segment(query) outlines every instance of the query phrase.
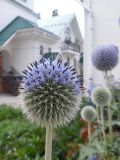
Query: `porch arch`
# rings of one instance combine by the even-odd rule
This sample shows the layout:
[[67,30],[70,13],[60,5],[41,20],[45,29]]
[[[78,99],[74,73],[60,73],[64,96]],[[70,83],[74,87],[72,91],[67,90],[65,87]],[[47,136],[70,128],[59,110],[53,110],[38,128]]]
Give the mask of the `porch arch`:
[[1,66],[0,67],[2,68],[0,68],[2,76],[5,76],[7,73],[8,75],[8,73],[11,69],[11,56],[9,51],[7,50],[3,50],[0,52],[1,54],[0,53],[1,57]]

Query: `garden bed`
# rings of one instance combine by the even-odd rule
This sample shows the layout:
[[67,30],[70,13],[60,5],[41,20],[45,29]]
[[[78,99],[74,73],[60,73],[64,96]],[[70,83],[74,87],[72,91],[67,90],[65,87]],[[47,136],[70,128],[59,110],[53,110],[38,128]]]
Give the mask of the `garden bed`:
[[[31,124],[30,122],[25,119],[20,110],[10,107],[3,105],[1,106],[0,107],[0,160],[44,160],[44,147],[45,141],[44,143],[45,137],[45,130],[40,128],[35,125]],[[53,149],[53,159],[51,160],[75,160],[78,158],[79,154],[79,144],[81,141],[79,132],[80,125],[79,116],[78,116],[75,121],[69,124],[68,127],[61,128],[57,130],[56,129],[56,133],[54,133]]]

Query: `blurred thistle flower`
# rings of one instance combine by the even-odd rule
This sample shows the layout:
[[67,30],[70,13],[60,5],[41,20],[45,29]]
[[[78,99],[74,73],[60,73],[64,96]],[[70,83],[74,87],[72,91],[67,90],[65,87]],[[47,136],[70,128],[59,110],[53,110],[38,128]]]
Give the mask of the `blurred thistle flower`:
[[104,71],[108,71],[114,68],[118,63],[118,47],[112,44],[107,44],[109,45],[101,45],[95,48],[92,54],[92,62],[95,67],[99,70]]
[[23,94],[25,103],[25,106],[21,108],[23,111],[32,122],[35,122],[42,127],[51,126],[55,128],[58,126],[60,126],[64,125],[70,121],[75,117],[76,113],[79,109],[79,104],[80,82],[80,78],[76,74],[75,68],[69,67],[65,64],[62,64],[62,60],[54,60],[53,62],[49,60],[45,60],[42,62],[36,62],[32,63],[30,67],[29,66],[27,70],[23,71],[24,75],[21,84],[21,90]]
[[96,155],[92,155],[94,156],[89,160],[97,160],[97,156]]
[[82,116],[83,120],[87,121],[91,121],[90,122],[96,119],[97,115],[95,108],[92,106],[86,106],[82,109],[81,114],[81,118]]
[[110,91],[109,90],[109,89],[102,87],[97,87],[99,88],[95,88],[92,93],[92,100],[95,105],[100,106],[107,106],[111,104],[112,99],[112,95]]

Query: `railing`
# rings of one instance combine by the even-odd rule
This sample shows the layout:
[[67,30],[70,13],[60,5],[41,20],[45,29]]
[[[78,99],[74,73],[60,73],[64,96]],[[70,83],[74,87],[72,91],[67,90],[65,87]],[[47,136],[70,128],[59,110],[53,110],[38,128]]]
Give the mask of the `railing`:
[[2,70],[3,73],[1,77],[0,75],[1,85],[2,83],[2,88],[3,92],[7,92],[12,94],[16,96],[19,94],[19,88],[21,77],[19,73],[13,68],[12,67],[11,71],[8,72],[4,70]]
[[16,77],[4,76],[6,77],[2,77],[2,81],[7,91],[12,94],[16,96],[19,94],[19,90],[20,80],[19,81]]
[[70,41],[64,41],[63,43],[62,41],[61,48],[63,50],[71,50],[77,52],[81,53],[80,52],[80,46],[77,44]]

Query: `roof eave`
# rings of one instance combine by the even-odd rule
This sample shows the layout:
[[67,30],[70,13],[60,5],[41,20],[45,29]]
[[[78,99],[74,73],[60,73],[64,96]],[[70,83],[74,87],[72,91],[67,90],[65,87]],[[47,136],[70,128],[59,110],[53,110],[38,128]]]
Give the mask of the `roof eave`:
[[51,39],[52,40],[56,41],[60,40],[60,37],[54,34],[53,33],[46,30],[47,31],[34,27],[33,29],[37,31],[38,32],[42,31],[44,33],[44,37],[47,37]]
[[22,29],[17,30],[14,34],[7,39],[8,40],[4,42],[1,46],[1,47],[5,47],[17,34],[23,32],[30,31],[30,34],[33,30],[34,32],[35,37],[36,35],[39,36],[37,35],[42,36],[46,38],[47,36],[51,41],[56,42],[60,40],[60,36],[59,38],[58,36],[48,32],[46,32],[42,30],[35,27],[32,28]]
[[79,56],[80,54],[81,53],[68,49],[64,50],[61,50],[63,54],[64,53],[69,53],[71,55]]
[[[79,36],[81,45],[83,43],[83,39],[80,28],[78,22],[77,18],[76,17],[75,15],[73,21],[74,19],[76,23],[76,27],[78,28],[76,28],[78,31]],[[71,25],[72,27],[72,23],[71,21]],[[74,24],[75,24],[75,23],[74,22]]]
[[11,36],[2,44],[2,48],[3,48],[16,36],[16,32]]

